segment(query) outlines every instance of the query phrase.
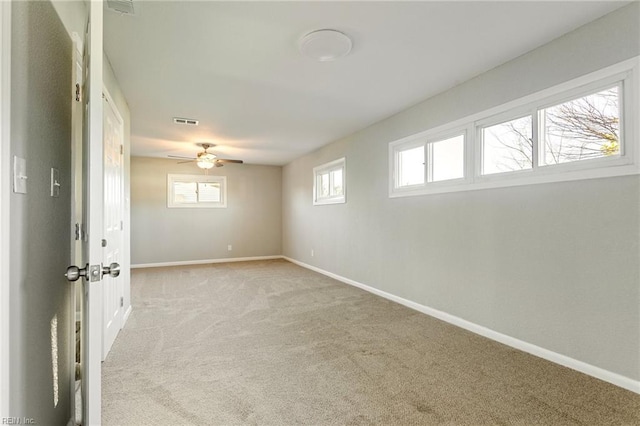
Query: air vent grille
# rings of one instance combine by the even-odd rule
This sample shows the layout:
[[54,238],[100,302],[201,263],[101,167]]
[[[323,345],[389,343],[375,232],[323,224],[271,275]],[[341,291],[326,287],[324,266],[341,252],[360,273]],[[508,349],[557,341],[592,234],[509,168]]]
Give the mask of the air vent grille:
[[106,0],[106,4],[108,9],[121,14],[136,15],[136,9],[132,0]]
[[177,124],[189,125],[193,126],[197,126],[199,124],[199,120],[184,118],[174,117],[173,120],[174,123]]

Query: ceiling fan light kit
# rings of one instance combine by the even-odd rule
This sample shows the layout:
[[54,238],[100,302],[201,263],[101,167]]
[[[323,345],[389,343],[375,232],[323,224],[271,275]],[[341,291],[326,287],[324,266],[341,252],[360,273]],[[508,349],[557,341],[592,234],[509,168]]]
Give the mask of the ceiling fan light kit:
[[243,160],[225,159],[220,159],[214,154],[207,151],[210,148],[215,146],[214,144],[206,143],[198,143],[204,150],[203,152],[197,153],[196,158],[192,158],[172,155],[168,155],[168,157],[189,160],[178,162],[181,163],[195,162],[198,167],[206,171],[214,167],[221,167],[225,164],[222,163],[230,163],[243,164]]
[[308,57],[321,62],[333,61],[349,54],[352,48],[352,40],[345,34],[339,31],[331,29],[320,29],[309,33],[303,36],[298,43],[298,47],[301,53]]
[[198,159],[196,162],[196,164],[199,168],[207,170],[213,168],[215,164],[215,162],[214,160],[204,159]]

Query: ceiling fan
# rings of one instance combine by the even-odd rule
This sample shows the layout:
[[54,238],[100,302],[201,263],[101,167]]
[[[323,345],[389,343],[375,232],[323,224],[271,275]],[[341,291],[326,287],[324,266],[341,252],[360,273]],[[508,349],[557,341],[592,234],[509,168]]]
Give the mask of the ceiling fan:
[[202,147],[204,151],[197,154],[196,158],[185,157],[179,156],[169,155],[167,156],[173,158],[184,159],[188,161],[180,161],[179,163],[195,162],[198,167],[206,170],[215,167],[222,167],[226,163],[236,163],[241,164],[244,162],[241,160],[227,159],[223,159],[219,158],[214,154],[207,151],[210,148],[215,146],[214,144],[204,143],[198,143],[198,145]]

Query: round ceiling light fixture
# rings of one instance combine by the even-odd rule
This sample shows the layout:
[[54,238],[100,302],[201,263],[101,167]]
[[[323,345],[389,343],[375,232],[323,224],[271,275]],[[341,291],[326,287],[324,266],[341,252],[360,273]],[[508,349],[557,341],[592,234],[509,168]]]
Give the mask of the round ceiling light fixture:
[[329,29],[322,29],[308,33],[300,39],[298,44],[300,52],[306,56],[321,62],[332,61],[349,54],[352,48],[352,40],[346,35],[340,31]]

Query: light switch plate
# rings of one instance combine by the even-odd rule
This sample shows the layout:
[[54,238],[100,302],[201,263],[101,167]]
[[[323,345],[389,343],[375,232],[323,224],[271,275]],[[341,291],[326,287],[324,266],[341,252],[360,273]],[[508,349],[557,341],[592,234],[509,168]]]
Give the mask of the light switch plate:
[[55,168],[51,168],[51,197],[59,197],[60,189],[61,183],[60,185],[59,170]]
[[13,179],[13,189],[14,193],[27,194],[27,187],[26,164],[26,160],[20,157],[14,156]]

